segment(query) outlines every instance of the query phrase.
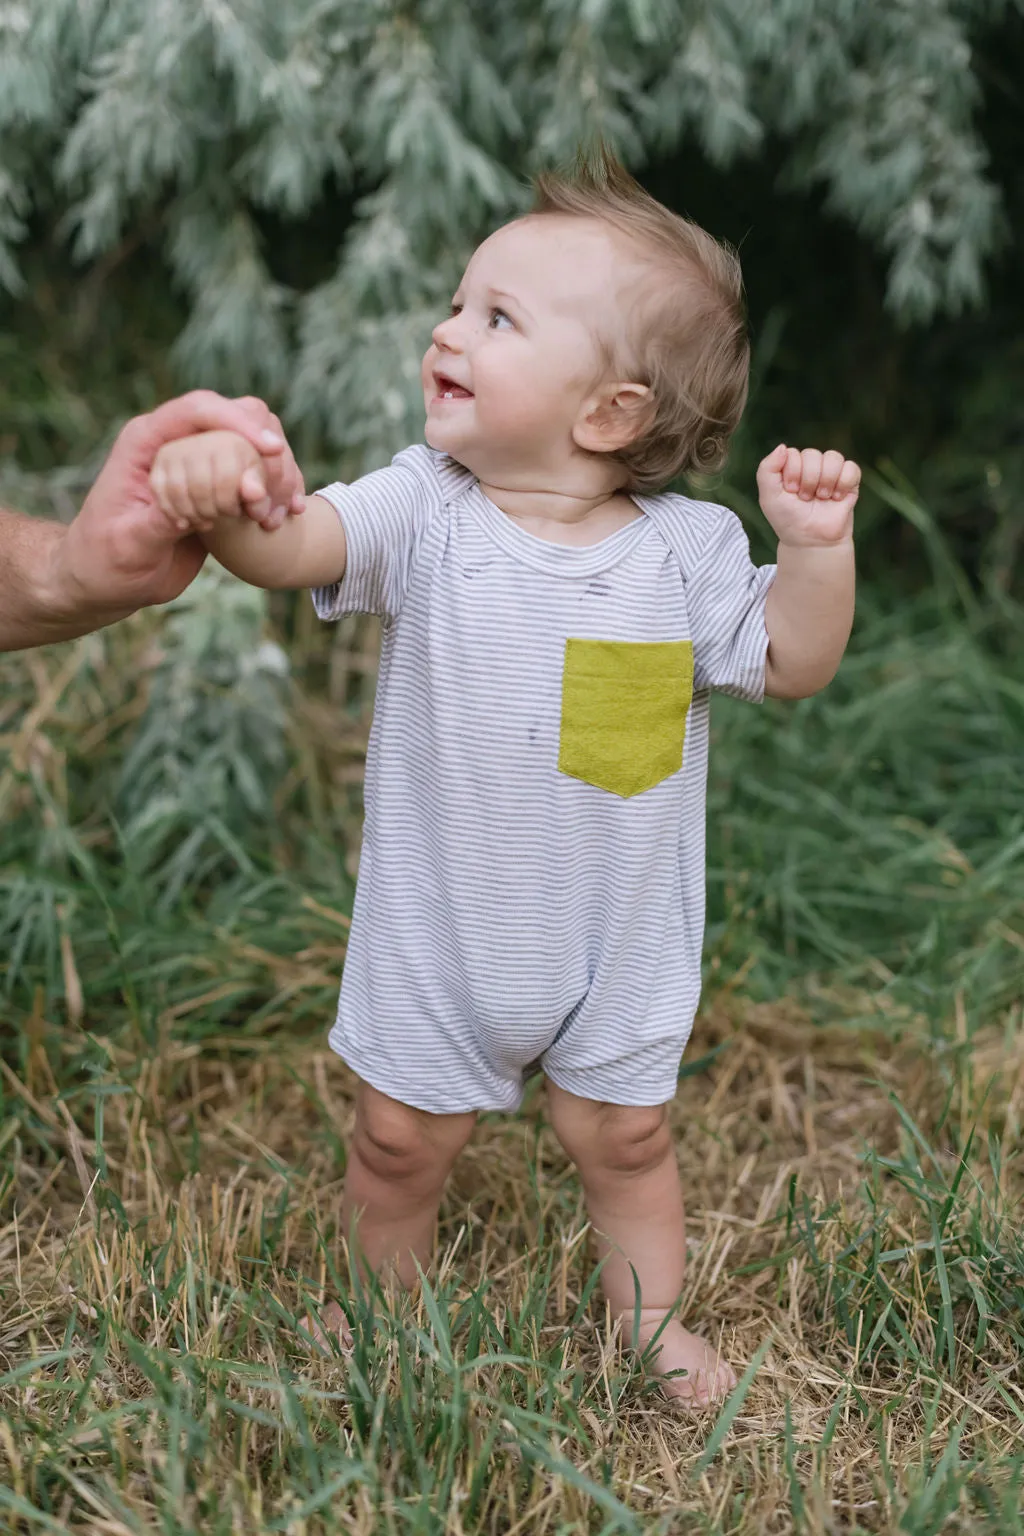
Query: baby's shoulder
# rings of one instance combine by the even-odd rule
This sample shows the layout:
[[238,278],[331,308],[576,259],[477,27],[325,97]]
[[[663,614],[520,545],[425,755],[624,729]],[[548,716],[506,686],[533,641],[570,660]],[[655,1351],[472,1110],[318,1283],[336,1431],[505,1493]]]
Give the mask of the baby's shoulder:
[[463,466],[423,444],[413,444],[395,454],[387,464],[370,470],[352,480],[336,480],[322,487],[315,493],[329,502],[346,521],[360,519],[368,526],[375,523],[395,531],[402,526],[423,533],[426,527],[438,521],[464,483],[473,483],[473,478]]
[[633,497],[644,513],[650,518],[680,562],[684,576],[689,574],[722,531],[733,524],[740,525],[735,513],[721,504],[693,499],[678,493],[666,492],[655,495]]
[[392,466],[417,480],[431,500],[439,504],[447,503],[477,482],[472,472],[446,454],[423,443],[416,443],[400,451],[392,460]]

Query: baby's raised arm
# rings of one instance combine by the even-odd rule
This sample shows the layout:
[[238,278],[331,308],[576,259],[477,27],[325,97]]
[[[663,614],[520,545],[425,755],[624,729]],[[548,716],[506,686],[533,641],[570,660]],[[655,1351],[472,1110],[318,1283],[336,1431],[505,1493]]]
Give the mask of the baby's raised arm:
[[765,623],[769,638],[765,691],[774,697],[804,698],[827,685],[837,670],[850,635],[854,614],[855,566],[853,539],[853,514],[861,479],[859,467],[835,451],[799,450],[780,444],[758,467],[758,485],[761,508],[779,538],[776,575],[766,600]]
[[260,454],[242,437],[232,432],[210,431],[168,444],[158,453],[150,479],[159,507],[181,532],[191,529],[225,568],[253,585],[275,590],[329,585],[342,579],[347,561],[344,529],[335,509],[321,497],[310,497],[302,514],[287,517],[278,527],[263,527],[258,520],[267,502],[265,470]]

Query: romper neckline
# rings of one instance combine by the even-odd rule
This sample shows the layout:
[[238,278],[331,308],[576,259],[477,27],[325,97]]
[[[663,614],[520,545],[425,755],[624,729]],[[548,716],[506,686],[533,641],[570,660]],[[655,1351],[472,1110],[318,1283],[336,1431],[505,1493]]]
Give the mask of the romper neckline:
[[642,515],[593,544],[584,546],[564,545],[541,539],[522,528],[511,519],[484,494],[475,480],[465,490],[461,498],[481,527],[505,551],[526,565],[551,574],[572,578],[589,578],[617,564],[649,534],[652,524],[637,499],[631,497]]

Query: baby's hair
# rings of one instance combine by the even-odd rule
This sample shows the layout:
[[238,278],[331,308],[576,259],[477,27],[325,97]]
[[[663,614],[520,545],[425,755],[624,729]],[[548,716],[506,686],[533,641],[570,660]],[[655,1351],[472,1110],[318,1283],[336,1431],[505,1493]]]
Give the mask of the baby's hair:
[[627,235],[653,269],[656,280],[640,295],[624,329],[629,340],[611,343],[611,362],[624,379],[648,385],[652,403],[649,417],[639,437],[614,455],[628,471],[627,491],[657,490],[682,471],[713,472],[724,464],[730,436],[740,420],[748,390],[749,349],[741,271],[736,252],[684,217],[672,212],[649,195],[611,154],[603,149],[593,161],[581,157],[572,173],[545,172],[536,178],[533,215],[557,214],[598,219]]

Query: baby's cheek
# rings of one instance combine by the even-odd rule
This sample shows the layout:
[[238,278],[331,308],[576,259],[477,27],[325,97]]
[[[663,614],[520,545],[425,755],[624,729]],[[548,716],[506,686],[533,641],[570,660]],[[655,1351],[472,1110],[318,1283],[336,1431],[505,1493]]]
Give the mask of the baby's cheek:
[[545,389],[543,380],[529,381],[507,381],[503,382],[501,406],[501,414],[508,427],[514,431],[533,433],[540,429],[547,431],[557,426],[566,412],[566,401],[563,393],[556,389]]

